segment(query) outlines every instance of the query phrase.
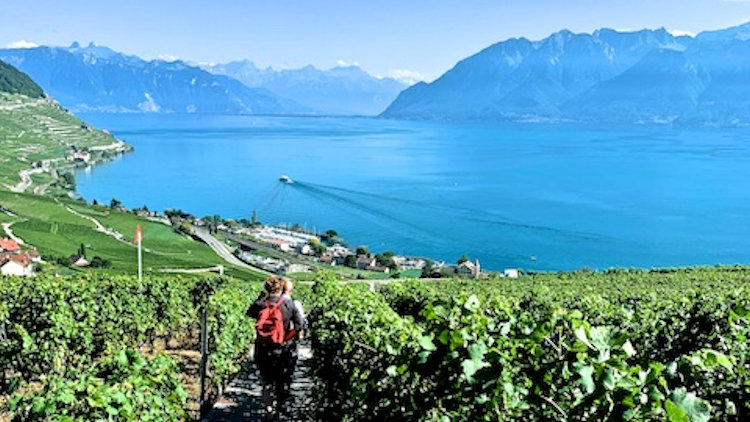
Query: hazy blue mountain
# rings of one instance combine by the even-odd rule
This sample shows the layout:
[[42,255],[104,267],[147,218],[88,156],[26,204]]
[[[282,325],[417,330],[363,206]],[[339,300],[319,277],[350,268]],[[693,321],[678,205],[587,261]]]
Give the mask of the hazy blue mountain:
[[677,39],[664,30],[623,33],[603,28],[593,34],[575,34],[567,30],[558,32],[543,40],[533,42],[524,38],[512,39],[495,44],[460,62],[434,82],[415,86],[404,91],[383,115],[390,117],[463,119],[492,117],[497,118],[556,117],[561,114],[560,106],[570,99],[596,84],[620,74],[655,48],[680,45]]
[[563,114],[580,120],[644,122],[659,123],[671,123],[690,112],[698,105],[699,99],[709,80],[708,74],[693,63],[686,52],[666,49],[655,49],[647,54],[644,58],[621,74],[598,84],[565,104]]
[[250,88],[231,78],[210,73],[180,61],[168,62],[160,60],[146,61],[134,56],[128,56],[104,47],[91,44],[85,48],[75,43],[69,47],[40,47],[24,49],[0,49],[0,58],[24,71],[63,105],[74,110],[91,110],[121,112],[171,112],[284,114],[306,112],[310,111],[291,100],[283,99],[265,89]]
[[213,73],[227,75],[240,81],[249,87],[266,89],[284,98],[289,98],[322,114],[359,115],[375,115],[383,111],[407,85],[392,78],[376,78],[356,66],[337,67],[327,70],[321,70],[311,66],[295,69],[275,70],[271,68],[259,69],[251,61],[243,60],[220,65],[204,66],[205,69]]
[[694,38],[685,36],[675,37],[664,29],[627,32],[602,29],[590,34],[574,34],[568,31],[560,31],[543,40],[534,42],[521,38],[498,43],[460,62],[434,82],[418,84],[403,91],[384,113],[384,117],[418,119],[456,119],[553,120],[720,124],[750,124],[750,45],[750,23],[739,27],[703,33]]

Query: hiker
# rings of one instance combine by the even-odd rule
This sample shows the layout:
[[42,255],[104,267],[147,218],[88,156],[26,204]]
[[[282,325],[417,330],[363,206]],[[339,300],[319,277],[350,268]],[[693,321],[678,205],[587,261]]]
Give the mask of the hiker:
[[284,376],[284,393],[287,394],[289,393],[294,372],[296,367],[299,354],[299,337],[301,332],[307,329],[307,321],[301,302],[292,298],[294,286],[291,280],[286,279],[282,296],[296,307],[302,319],[302,324],[298,326],[295,322],[294,328],[296,335],[289,340],[290,343],[289,348],[290,350],[287,356],[290,359],[284,367],[285,371]]
[[291,301],[300,313],[303,321],[302,325],[299,327],[295,327],[297,334],[306,329],[308,324],[304,310],[302,305],[300,301],[292,298],[294,286],[291,280],[287,279],[286,278],[283,294],[282,296]]
[[279,415],[281,411],[281,403],[288,395],[285,384],[292,353],[296,346],[294,341],[290,341],[296,334],[295,328],[303,326],[303,317],[292,301],[282,297],[286,279],[280,276],[272,275],[266,281],[264,291],[247,311],[247,316],[257,319],[256,326],[255,361],[261,376],[263,384],[262,398],[267,416]]

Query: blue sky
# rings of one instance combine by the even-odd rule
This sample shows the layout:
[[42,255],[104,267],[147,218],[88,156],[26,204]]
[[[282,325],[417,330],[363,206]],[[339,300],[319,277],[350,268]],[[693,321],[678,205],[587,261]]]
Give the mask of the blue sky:
[[412,74],[428,80],[436,78],[459,60],[495,42],[516,36],[538,39],[564,28],[579,32],[589,32],[601,27],[620,29],[664,28],[692,33],[738,25],[750,20],[750,0],[525,0],[425,1],[393,0],[363,1],[305,0],[220,0],[206,1],[184,0],[0,0],[0,47],[23,42],[44,45],[67,45],[76,40],[85,43],[91,41],[146,58],[175,57],[194,62],[224,62],[246,57],[261,66],[298,67],[308,64],[327,69],[341,63],[356,63],[371,73],[383,76]]

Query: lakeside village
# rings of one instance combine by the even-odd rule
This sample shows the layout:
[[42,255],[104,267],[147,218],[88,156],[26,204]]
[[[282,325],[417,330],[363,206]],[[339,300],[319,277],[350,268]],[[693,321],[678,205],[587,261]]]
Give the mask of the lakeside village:
[[[456,277],[479,278],[483,273],[478,259],[472,260],[464,255],[453,265],[423,257],[397,255],[390,251],[372,253],[367,246],[349,247],[344,239],[334,230],[328,230],[324,233],[317,233],[299,225],[273,226],[260,224],[254,211],[251,219],[225,219],[217,215],[199,218],[179,210],[169,209],[162,213],[149,211],[147,207],[128,209],[117,199],[112,199],[108,207],[114,210],[131,213],[143,218],[170,226],[177,232],[208,244],[206,237],[211,237],[231,247],[235,256],[248,265],[270,273],[285,275],[307,273],[319,270],[333,271],[346,278],[359,279],[386,278],[441,278]],[[22,249],[20,240],[0,238],[0,275],[30,276],[34,274],[35,267],[45,262],[36,249]],[[109,268],[109,261],[98,256],[88,261],[84,244],[70,257],[46,257],[57,265],[82,268]],[[499,274],[492,274],[516,279],[521,271],[511,268]],[[93,205],[103,205],[94,200]]]
[[[366,245],[350,248],[345,240],[332,228],[321,234],[297,224],[273,226],[260,223],[254,210],[251,219],[225,219],[218,215],[199,218],[181,210],[169,209],[162,213],[150,211],[145,207],[129,210],[116,199],[111,199],[110,207],[155,221],[170,225],[179,233],[191,236],[200,241],[206,241],[200,234],[212,236],[233,248],[236,257],[250,266],[272,273],[284,275],[304,273],[323,269],[336,271],[353,278],[385,278],[389,277],[438,278],[456,277],[479,278],[482,271],[479,259],[472,260],[464,255],[454,264],[422,257],[397,255],[390,251],[372,253]],[[520,271],[514,268],[504,269],[500,275],[511,278],[517,278]]]

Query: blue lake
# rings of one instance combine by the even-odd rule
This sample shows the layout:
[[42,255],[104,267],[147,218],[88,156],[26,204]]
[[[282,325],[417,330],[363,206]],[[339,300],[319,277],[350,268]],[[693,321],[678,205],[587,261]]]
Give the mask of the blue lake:
[[[479,259],[486,268],[520,267],[525,269],[558,270],[582,268],[679,266],[705,264],[750,264],[750,137],[748,130],[683,130],[656,127],[586,128],[570,125],[512,124],[459,124],[391,121],[378,119],[229,116],[83,114],[83,119],[135,145],[136,152],[77,174],[78,192],[87,199],[107,202],[114,196],[130,207],[146,205],[151,209],[179,208],[199,216],[219,214],[225,217],[249,218],[254,209],[263,223],[299,223],[322,231],[333,227],[354,246],[365,243],[373,250],[428,256],[453,262],[462,254]],[[296,183],[284,186],[277,179],[287,173]]]

